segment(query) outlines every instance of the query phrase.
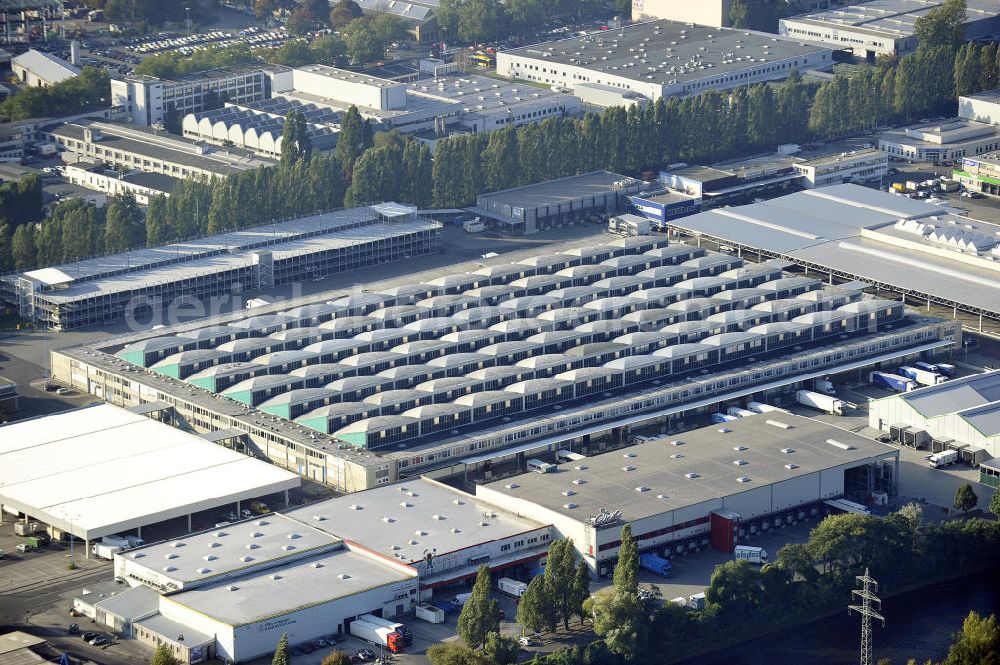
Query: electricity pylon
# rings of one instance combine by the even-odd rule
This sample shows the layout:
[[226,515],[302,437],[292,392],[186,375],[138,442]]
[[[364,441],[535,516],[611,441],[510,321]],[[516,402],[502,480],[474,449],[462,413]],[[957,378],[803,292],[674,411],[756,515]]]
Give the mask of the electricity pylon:
[[863,576],[856,576],[856,581],[861,584],[863,588],[852,590],[852,597],[857,596],[860,600],[860,605],[848,605],[849,613],[856,610],[861,616],[861,638],[860,665],[872,665],[872,646],[871,619],[876,619],[881,621],[884,628],[886,619],[876,611],[881,609],[881,600],[873,593],[878,589],[878,584],[869,574],[867,567]]

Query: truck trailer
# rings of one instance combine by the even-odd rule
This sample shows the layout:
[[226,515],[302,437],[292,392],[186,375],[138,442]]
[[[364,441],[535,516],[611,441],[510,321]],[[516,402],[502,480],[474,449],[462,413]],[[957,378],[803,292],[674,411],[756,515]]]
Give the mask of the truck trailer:
[[763,547],[738,545],[734,547],[734,560],[744,560],[756,564],[764,564],[768,562],[768,553]]
[[928,386],[937,385],[946,381],[946,377],[935,372],[929,371],[912,366],[900,366],[897,371],[898,375],[914,380],[917,384]]
[[504,577],[499,579],[497,583],[497,588],[502,592],[516,598],[520,598],[524,594],[527,589],[527,583]]
[[403,643],[402,635],[388,628],[370,623],[361,619],[356,619],[350,623],[350,633],[354,636],[373,644],[384,646],[392,653],[399,653],[402,651]]
[[875,371],[869,374],[869,381],[874,384],[883,388],[897,392],[909,392],[915,389],[917,386],[916,382],[909,378],[884,372]]
[[730,415],[720,412],[716,412],[712,413],[710,417],[713,424],[720,424],[737,420],[739,417]]
[[640,568],[644,569],[664,578],[669,578],[672,573],[672,565],[670,561],[653,553],[642,553],[639,558],[639,564]]
[[954,450],[946,450],[941,452],[933,454],[928,458],[928,463],[931,468],[941,468],[956,463],[959,457],[958,451]]
[[747,408],[752,411],[759,414],[766,413],[775,412],[788,413],[785,409],[757,401],[751,401],[747,403]]
[[370,624],[387,628],[399,634],[402,638],[402,646],[409,646],[412,642],[412,631],[405,624],[389,620],[370,614],[363,614],[357,618]]
[[814,390],[817,392],[828,395],[836,395],[836,390],[834,384],[827,379],[816,379],[814,382]]
[[747,409],[742,408],[737,406],[732,406],[727,409],[727,414],[739,418],[747,417],[757,415],[757,412]]
[[445,611],[442,609],[426,603],[419,603],[415,609],[416,618],[432,623],[437,624],[445,622]]
[[845,405],[843,401],[835,397],[807,390],[798,390],[796,393],[796,400],[799,404],[820,410],[830,414],[839,415],[844,415]]

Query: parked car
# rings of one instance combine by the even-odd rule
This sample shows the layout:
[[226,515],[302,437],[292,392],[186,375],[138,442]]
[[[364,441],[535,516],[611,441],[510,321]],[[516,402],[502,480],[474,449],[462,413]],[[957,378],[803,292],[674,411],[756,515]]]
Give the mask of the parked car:
[[100,634],[95,632],[88,631],[81,634],[81,637],[84,641],[89,642]]
[[105,646],[111,644],[111,640],[107,637],[103,635],[99,635],[88,642],[93,646],[100,647]]
[[79,628],[78,624],[74,623],[70,623],[68,627],[68,634],[73,635],[78,634],[79,632]]
[[324,648],[328,646],[328,642],[324,639],[318,639],[313,642],[313,645],[317,648],[315,649],[320,649]]
[[532,646],[534,643],[530,637],[526,636],[519,637],[518,643],[520,646],[525,647]]

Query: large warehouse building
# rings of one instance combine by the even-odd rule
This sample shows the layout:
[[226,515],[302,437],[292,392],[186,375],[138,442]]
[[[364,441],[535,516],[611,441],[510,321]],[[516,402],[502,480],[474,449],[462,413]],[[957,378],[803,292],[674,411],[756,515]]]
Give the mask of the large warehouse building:
[[19,308],[20,316],[58,330],[108,323],[145,314],[156,316],[179,297],[189,301],[268,288],[425,254],[437,250],[441,225],[416,216],[414,210],[393,203],[374,206],[342,210],[153,248],[144,249],[25,272],[3,278],[6,299]]
[[189,531],[203,512],[226,507],[239,511],[239,503],[279,492],[287,502],[287,491],[301,485],[297,475],[139,414],[105,403],[53,415],[20,421],[0,427],[0,511],[43,522],[62,534],[71,534],[82,540],[89,556],[89,542],[104,536],[132,533],[141,538],[143,528],[170,520],[186,520]]
[[869,426],[880,431],[889,432],[892,437],[901,442],[928,448],[935,452],[948,449],[957,450],[962,460],[974,466],[985,460],[1000,455],[1000,369],[992,372],[955,379],[939,385],[925,387],[906,393],[871,401],[869,405]]
[[750,396],[776,396],[823,375],[854,371],[948,350],[959,342],[957,324],[907,313],[900,302],[865,298],[862,284],[825,285],[820,279],[783,273],[784,262],[745,264],[743,259],[656,237],[624,237],[548,247],[546,255],[531,250],[486,260],[482,265],[370,284],[365,292],[339,292],[54,352],[51,363],[57,380],[119,404],[169,400],[179,419],[198,429],[239,429],[251,445],[277,464],[350,493],[434,469],[483,477],[500,457],[523,465],[526,454],[569,445],[592,452],[622,445],[634,430],[665,431],[702,422],[713,408]]
[[610,452],[561,465],[555,473],[530,473],[476,487],[476,496],[524,517],[552,523],[560,537],[571,538],[579,553],[598,575],[608,575],[617,557],[621,526],[628,522],[641,550],[658,550],[668,555],[706,546],[731,552],[734,542],[752,542],[753,534],[817,514],[824,500],[845,496],[868,503],[876,494],[894,495],[898,476],[898,451],[854,433],[810,419],[783,413],[756,415],[670,437],[662,437],[616,452]]
[[935,304],[974,316],[978,329],[1000,320],[1000,266],[995,259],[1000,253],[1000,226],[953,214],[938,206],[847,183],[806,191],[751,205],[709,211],[671,221],[670,226],[683,233],[719,242],[765,257],[778,257],[831,278],[857,280],[901,294],[918,305]]
[[[857,58],[873,61],[878,55],[897,56],[916,49],[918,40],[915,34],[915,24],[920,17],[944,4],[945,0],[875,0],[782,19],[779,23],[779,34],[792,38],[825,43],[837,48],[850,49]],[[995,0],[967,0],[966,39],[985,37],[1000,31],[1000,8]]]
[[829,70],[834,64],[833,48],[782,38],[763,33],[662,20],[656,20],[587,35],[497,52],[497,73],[503,76],[572,90],[579,84],[596,83],[638,93],[651,100],[664,96],[688,96],[712,90],[726,90],[785,78],[794,70]]

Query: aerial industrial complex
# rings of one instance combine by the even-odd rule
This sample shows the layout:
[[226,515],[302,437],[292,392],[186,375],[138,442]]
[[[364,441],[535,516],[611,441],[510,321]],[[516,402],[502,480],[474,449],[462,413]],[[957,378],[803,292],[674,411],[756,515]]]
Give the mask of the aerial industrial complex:
[[762,33],[663,20],[656,20],[593,34],[501,51],[497,55],[497,71],[499,75],[573,90],[579,84],[597,84],[637,93],[651,100],[666,96],[686,96],[712,90],[723,90],[786,78],[793,70],[830,70],[834,63],[834,49],[817,44],[792,40]]
[[[710,547],[725,553],[759,533],[827,514],[826,501],[842,497],[863,501],[896,495],[899,451],[849,431],[777,410],[673,436],[659,436],[634,446],[548,466],[545,473],[523,473],[477,486],[475,495],[426,477],[252,517],[150,544],[138,543],[113,551],[115,583],[84,591],[74,599],[74,609],[125,636],[153,646],[165,643],[182,663],[197,663],[214,657],[240,663],[269,654],[283,632],[294,645],[353,633],[367,622],[400,621],[443,586],[455,585],[475,576],[479,567],[522,578],[543,564],[552,539],[570,538],[595,577],[607,575],[616,561],[621,524],[631,523],[640,550],[669,557]],[[146,417],[105,405],[82,411],[103,412],[113,429],[121,420],[140,428]],[[76,443],[82,455],[104,444],[85,439]],[[70,412],[62,419],[79,423],[80,412]],[[87,513],[96,518],[112,506]],[[149,420],[147,427],[167,427]]]
[[134,314],[157,313],[176,299],[201,300],[214,296],[270,287],[429,253],[437,249],[441,225],[415,216],[415,210],[396,204],[342,210],[193,240],[25,272],[4,277],[2,296],[19,309],[20,316],[58,330],[117,321]]
[[246,445],[279,465],[349,493],[434,469],[460,474],[487,474],[494,462],[569,445],[593,452],[624,444],[633,430],[669,430],[722,404],[754,395],[778,396],[813,378],[949,349],[958,342],[958,325],[905,312],[900,302],[865,298],[862,284],[826,285],[816,278],[784,273],[785,262],[746,264],[739,258],[649,236],[616,238],[589,245],[571,244],[492,260],[472,271],[370,285],[365,292],[334,293],[289,305],[267,307],[53,353],[52,368],[59,381],[121,405],[168,402],[178,419],[200,430],[241,429]]

